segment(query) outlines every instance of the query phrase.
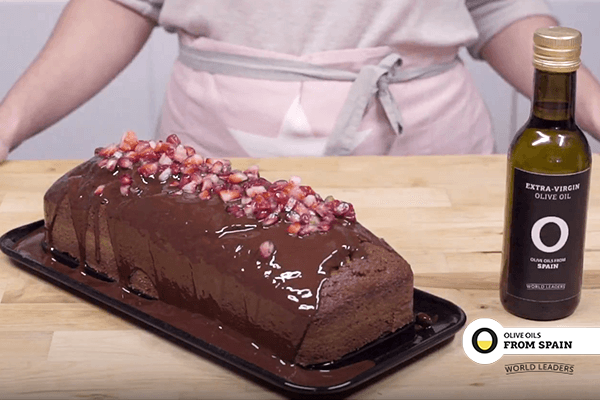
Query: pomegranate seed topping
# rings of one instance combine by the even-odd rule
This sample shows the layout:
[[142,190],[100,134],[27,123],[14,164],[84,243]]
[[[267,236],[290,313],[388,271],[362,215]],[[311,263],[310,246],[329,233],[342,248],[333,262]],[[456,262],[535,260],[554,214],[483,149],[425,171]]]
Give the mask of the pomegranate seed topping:
[[317,227],[318,231],[324,232],[328,232],[332,227],[331,223],[321,222]]
[[148,163],[141,166],[137,170],[140,175],[146,178],[150,177],[157,173],[158,169],[158,163],[156,162],[151,162],[153,163]]
[[180,162],[182,162],[188,157],[187,154],[187,153],[183,145],[182,146],[181,144],[176,147],[175,152],[173,158],[173,160]]
[[100,150],[98,153],[99,156],[106,158],[113,156],[116,151],[117,153],[118,148],[117,145],[113,144],[110,145]]
[[132,131],[127,131],[122,137],[119,147],[121,150],[126,151],[130,151],[135,149],[138,143],[138,140],[136,134]]
[[185,149],[188,157],[190,157],[197,153],[196,152],[194,148],[190,146],[184,146]]
[[273,242],[269,241],[264,241],[259,247],[260,255],[265,259],[270,257],[273,253],[275,249]]
[[177,146],[181,144],[181,140],[179,138],[176,134],[171,134],[166,138],[166,142],[174,145]]
[[131,185],[133,181],[131,176],[127,174],[124,174],[120,176],[120,181],[121,185]]
[[252,201],[252,199],[250,197],[244,196],[241,199],[241,204],[244,205],[250,204]]
[[284,209],[286,212],[290,212],[296,205],[297,201],[295,198],[291,197],[290,197],[287,202]]
[[201,188],[202,191],[206,190],[210,190],[214,185],[213,181],[210,179],[206,177],[202,179]]
[[212,164],[211,171],[212,172],[216,174],[220,174],[223,169],[223,163],[220,161],[216,161],[216,162]]
[[114,171],[117,165],[118,161],[117,159],[113,158],[112,158],[107,161],[106,167],[110,172]]
[[224,202],[229,202],[237,199],[241,197],[241,192],[237,191],[224,189],[219,192],[219,194],[221,198]]
[[[334,211],[334,215],[339,216],[344,216],[350,209],[349,204],[344,202],[339,202],[340,203],[336,204],[333,211]],[[338,202],[337,200],[335,201]]]
[[318,231],[318,230],[317,226],[311,225],[305,225],[297,232],[298,236],[305,236]]
[[132,160],[126,157],[121,157],[118,161],[118,166],[121,168],[126,169],[130,169],[133,167],[133,163]]
[[173,162],[173,160],[165,154],[163,153],[158,161],[159,165],[171,165]]
[[105,187],[105,185],[102,185],[98,186],[94,192],[95,195],[100,196],[101,196]]
[[150,145],[148,141],[139,141],[134,150],[134,152],[140,154],[143,150],[151,148]]
[[204,161],[203,157],[201,155],[197,154],[192,154],[185,159],[183,163],[185,165],[193,165],[197,166],[201,165]]
[[208,190],[202,190],[199,195],[199,198],[203,200],[209,200],[211,197],[210,191]]
[[300,220],[300,215],[294,211],[290,211],[287,215],[286,220],[288,222],[294,223],[298,222],[299,224]]
[[279,217],[277,213],[271,213],[263,220],[262,221],[263,226],[270,226],[274,224],[279,221]]
[[301,181],[301,178],[297,176],[292,176],[290,179],[290,183],[294,184],[295,185],[300,185]]
[[156,146],[156,142],[152,140],[151,140],[148,142],[151,148],[154,149],[155,149]]
[[132,162],[133,163],[139,161],[139,155],[134,151],[129,151],[124,154],[123,157],[130,159]]
[[289,233],[293,235],[297,235],[300,230],[301,230],[302,226],[299,222],[294,222],[289,226],[287,230],[288,232]]
[[158,178],[158,179],[160,182],[164,182],[168,180],[171,176],[172,171],[170,170],[172,169],[167,167],[164,171],[161,172]]
[[172,173],[174,175],[176,175],[180,173],[181,171],[181,164],[178,162],[173,162],[170,167],[171,167]]
[[247,196],[252,197],[250,198],[254,197],[259,194],[268,192],[267,191],[267,189],[263,186],[254,186],[247,188],[246,191]]
[[96,164],[101,168],[106,168],[108,161],[108,159],[102,159]]
[[237,218],[240,218],[245,216],[245,214],[242,208],[238,205],[233,205],[226,208],[226,211],[231,214]]
[[311,194],[304,198],[303,202],[306,206],[310,208],[317,205],[317,200],[315,196]]
[[248,180],[248,176],[240,171],[233,171],[228,177],[228,181],[232,183],[240,183],[245,181]]
[[183,186],[182,189],[185,193],[194,193],[198,184],[198,183],[194,181],[190,181],[190,182]]
[[121,195],[126,196],[130,195],[129,194],[130,189],[131,185],[123,185],[120,187],[120,191]]
[[175,147],[173,144],[159,141],[155,146],[153,150],[157,153],[171,153],[174,151]]
[[255,175],[258,179],[259,175],[259,169],[258,165],[252,165],[247,169],[243,172],[247,175]]

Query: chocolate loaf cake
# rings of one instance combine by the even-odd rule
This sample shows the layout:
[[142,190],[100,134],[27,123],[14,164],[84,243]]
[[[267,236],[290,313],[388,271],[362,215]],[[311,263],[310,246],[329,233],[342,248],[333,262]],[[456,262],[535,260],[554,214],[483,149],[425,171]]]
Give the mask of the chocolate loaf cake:
[[294,176],[288,181],[270,182],[260,176],[257,166],[243,171],[233,170],[228,160],[204,158],[173,135],[164,142],[140,141],[129,131],[119,144],[97,150],[93,158],[73,169],[51,186],[44,198],[46,249],[56,256],[71,258],[77,267],[151,301],[159,301],[207,316],[250,337],[256,345],[268,348],[283,361],[303,365],[333,361],[413,321],[413,274],[407,262],[388,245],[357,222],[352,205],[329,197],[324,199]]

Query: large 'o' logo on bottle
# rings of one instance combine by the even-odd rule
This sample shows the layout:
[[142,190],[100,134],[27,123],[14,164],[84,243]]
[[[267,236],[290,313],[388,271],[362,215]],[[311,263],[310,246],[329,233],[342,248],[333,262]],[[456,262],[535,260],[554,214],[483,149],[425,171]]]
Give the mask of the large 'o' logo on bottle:
[[472,344],[475,350],[480,353],[484,354],[491,353],[496,347],[498,343],[498,338],[494,331],[489,328],[485,327],[479,329],[473,334],[472,339]]
[[[552,253],[560,250],[567,242],[569,234],[569,228],[567,223],[561,218],[554,216],[549,216],[539,219],[533,226],[531,232],[531,238],[536,248],[545,253]],[[541,239],[541,231],[548,223],[554,223],[560,228],[560,236],[556,244],[552,246],[546,246]]]

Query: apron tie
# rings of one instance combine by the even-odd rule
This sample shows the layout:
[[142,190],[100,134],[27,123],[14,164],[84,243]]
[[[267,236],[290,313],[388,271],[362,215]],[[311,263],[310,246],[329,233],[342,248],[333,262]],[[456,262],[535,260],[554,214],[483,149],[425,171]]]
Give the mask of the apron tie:
[[181,44],[178,60],[188,67],[198,71],[255,79],[286,81],[328,80],[353,82],[347,97],[338,116],[332,132],[328,137],[323,156],[341,156],[351,154],[355,147],[355,138],[371,98],[376,97],[382,106],[392,130],[398,135],[402,133],[402,116],[395,100],[389,89],[389,84],[404,82],[437,75],[449,70],[459,62],[458,56],[448,63],[404,70],[400,69],[402,62],[400,55],[393,53],[383,58],[379,64],[362,66],[358,73],[294,60],[240,55],[197,49]]

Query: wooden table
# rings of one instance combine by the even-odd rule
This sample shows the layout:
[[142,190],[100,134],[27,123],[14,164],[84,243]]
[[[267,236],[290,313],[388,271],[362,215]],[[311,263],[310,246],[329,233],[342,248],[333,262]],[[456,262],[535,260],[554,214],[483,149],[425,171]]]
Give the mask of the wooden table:
[[[283,159],[259,160],[263,176],[272,180],[298,175],[322,194],[330,194],[353,203],[363,224],[384,238],[412,264],[417,287],[455,302],[467,312],[469,322],[482,317],[494,318],[505,327],[600,326],[600,174],[593,172],[587,235],[583,300],[574,315],[560,322],[544,323],[522,320],[506,313],[498,301],[498,284],[502,243],[505,172],[505,156],[447,156],[443,157]],[[279,394],[127,322],[23,271],[2,254],[0,258],[0,398],[132,398],[181,399],[204,398],[282,398]],[[506,356],[492,365],[478,365],[462,352],[462,330],[451,343],[351,394],[356,399],[430,398],[598,398],[597,383],[600,366],[600,356]],[[0,232],[42,218],[42,200],[45,190],[77,161],[25,161],[0,164]],[[538,373],[507,375],[504,367],[507,363],[546,361],[574,364],[574,374]],[[234,160],[234,165],[244,168],[257,160]]]

